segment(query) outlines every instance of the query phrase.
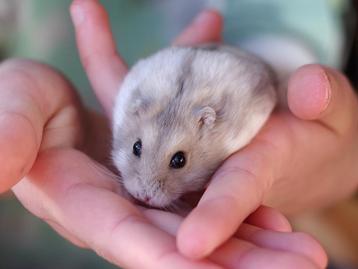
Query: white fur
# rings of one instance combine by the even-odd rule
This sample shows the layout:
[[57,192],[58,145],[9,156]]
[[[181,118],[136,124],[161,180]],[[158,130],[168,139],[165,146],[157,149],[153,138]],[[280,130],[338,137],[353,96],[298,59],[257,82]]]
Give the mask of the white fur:
[[[274,87],[274,80],[268,67],[255,57],[232,47],[223,46],[217,49],[167,48],[146,59],[142,60],[135,65],[124,80],[116,100],[114,111],[114,144],[113,159],[115,164],[122,173],[125,188],[136,198],[143,201],[149,196],[149,205],[162,207],[167,205],[184,193],[201,189],[224,159],[250,142],[268,118],[276,103],[276,93]],[[171,157],[178,151],[186,152],[187,165],[181,169],[171,169],[169,165]],[[132,147],[137,139],[141,139],[143,147],[140,159],[132,154]],[[200,124],[198,114],[202,113],[204,124]]]

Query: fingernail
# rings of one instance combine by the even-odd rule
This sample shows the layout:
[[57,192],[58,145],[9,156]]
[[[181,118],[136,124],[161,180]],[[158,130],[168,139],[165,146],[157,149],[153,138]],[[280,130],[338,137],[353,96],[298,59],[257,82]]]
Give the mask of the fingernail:
[[73,5],[71,8],[71,12],[72,18],[75,24],[78,25],[82,23],[83,23],[84,19],[85,19],[85,15],[83,9],[78,5]]
[[328,107],[331,102],[332,93],[332,89],[333,85],[330,82],[330,80],[328,75],[326,71],[325,70],[322,74],[323,80],[325,81],[324,94],[324,103],[321,108],[321,114],[325,111],[326,111]]
[[320,67],[316,65],[311,65],[299,69],[294,76],[290,79],[288,92],[289,106],[291,111],[299,117],[308,120],[318,119],[323,112],[326,111],[331,101],[332,88],[328,75],[323,67]]
[[311,81],[312,86],[316,86],[312,89],[312,95],[318,104],[321,104],[317,108],[318,115],[323,113],[328,107],[330,103],[331,99],[331,95],[332,87],[331,82],[329,78],[329,76],[325,69],[322,67],[314,71],[317,71],[315,72],[310,75],[307,74],[305,79],[309,83]]

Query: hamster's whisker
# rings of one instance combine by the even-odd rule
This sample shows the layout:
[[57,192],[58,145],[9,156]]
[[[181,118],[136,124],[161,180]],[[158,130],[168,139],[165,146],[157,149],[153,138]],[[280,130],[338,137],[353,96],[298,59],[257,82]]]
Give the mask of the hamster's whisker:
[[176,208],[174,204],[170,204],[166,206],[162,209],[164,209],[166,211],[175,213],[177,208]]
[[110,178],[118,182],[122,185],[123,184],[121,176],[116,174],[111,171],[106,167],[102,165],[95,162],[92,162],[90,165],[93,169],[101,174],[104,174]]
[[[255,56],[236,47],[221,45],[213,48],[197,46],[193,47],[170,47],[140,61],[130,70],[116,97],[113,112],[113,128],[111,157],[115,162],[107,160],[108,156],[100,161],[106,164],[102,171],[121,184],[127,192],[143,194],[135,196],[155,205],[170,204],[159,208],[173,212],[188,213],[201,196],[201,192],[207,185],[212,175],[225,159],[248,144],[260,130],[279,101],[277,79],[282,74],[276,74],[266,63]],[[121,173],[122,177],[116,175],[115,165]],[[167,77],[171,79],[158,79]]]
[[167,210],[170,212],[177,214],[184,217],[185,216],[190,212],[191,208],[188,204],[180,200],[176,200],[169,205]]
[[172,210],[176,212],[177,211],[180,209],[179,205],[177,203],[173,202],[171,205]]

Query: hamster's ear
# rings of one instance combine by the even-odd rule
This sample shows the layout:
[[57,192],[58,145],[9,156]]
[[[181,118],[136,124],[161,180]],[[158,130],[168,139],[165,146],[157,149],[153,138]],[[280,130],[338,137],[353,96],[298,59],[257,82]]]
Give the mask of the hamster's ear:
[[200,108],[195,111],[196,116],[198,120],[199,126],[201,127],[205,126],[210,128],[213,127],[216,120],[216,114],[215,110],[211,107],[210,106],[206,106]]

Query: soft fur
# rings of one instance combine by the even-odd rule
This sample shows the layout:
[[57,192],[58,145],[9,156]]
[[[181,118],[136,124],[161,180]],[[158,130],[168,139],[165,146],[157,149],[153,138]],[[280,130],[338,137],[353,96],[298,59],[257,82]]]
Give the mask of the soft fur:
[[[146,59],[139,61],[131,70],[126,77],[117,96],[114,113],[113,159],[122,176],[124,185],[128,192],[137,199],[157,207],[165,207],[185,193],[203,188],[219,165],[231,154],[249,143],[265,122],[276,104],[276,85],[270,69],[262,62],[253,56],[233,47],[212,45],[204,47],[172,47],[162,50]],[[187,163],[182,169],[175,169],[168,167],[172,156],[179,151],[185,152]],[[142,154],[139,159],[132,152],[133,145],[139,138],[142,142]]]

